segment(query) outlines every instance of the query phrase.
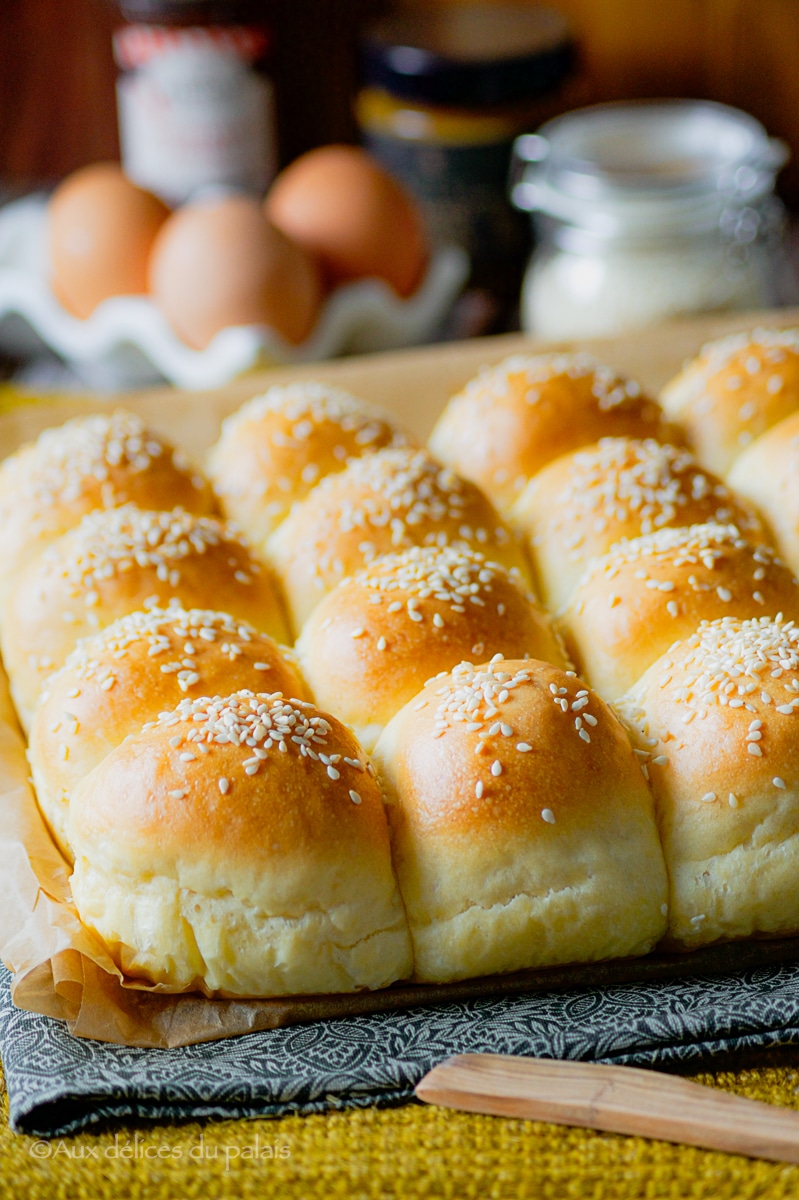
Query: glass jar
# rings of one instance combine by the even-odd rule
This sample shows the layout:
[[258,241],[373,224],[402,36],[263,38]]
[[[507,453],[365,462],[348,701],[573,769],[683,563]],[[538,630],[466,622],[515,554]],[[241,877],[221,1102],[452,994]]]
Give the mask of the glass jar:
[[610,104],[574,111],[545,124],[537,134],[521,136],[515,143],[510,195],[517,208],[533,213],[536,247],[523,282],[521,316],[524,330],[549,339],[608,336],[683,315],[709,311],[756,309],[796,301],[797,285],[786,259],[784,210],[773,191],[776,175],[788,158],[788,150],[747,113],[713,102],[670,101]]
[[273,90],[266,68],[270,34],[261,17],[261,6],[254,0],[119,0],[119,6],[128,23],[114,34],[114,54],[121,73],[116,89],[123,165],[127,176],[173,205],[183,202],[207,186],[228,186],[262,194],[275,173],[277,164]]
[[401,5],[367,29],[362,38],[363,85],[356,100],[356,112],[364,146],[404,183],[421,204],[435,244],[460,244],[469,254],[472,266],[471,285],[515,307],[530,241],[527,224],[507,201],[507,179],[513,143],[518,135],[563,106],[562,88],[574,64],[574,48],[566,20],[559,14],[546,8],[495,3],[471,3],[422,7],[418,4]]

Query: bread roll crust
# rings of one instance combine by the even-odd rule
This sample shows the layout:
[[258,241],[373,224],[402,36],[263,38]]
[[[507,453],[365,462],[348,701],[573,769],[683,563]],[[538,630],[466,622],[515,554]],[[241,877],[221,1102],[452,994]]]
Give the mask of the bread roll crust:
[[121,411],[76,418],[58,427],[44,430],[36,441],[25,445],[0,464],[0,609],[4,606],[14,575],[68,529],[75,527],[88,512],[135,503],[144,508],[169,510],[179,507],[202,516],[215,511],[211,489],[195,466],[133,414]]
[[435,679],[388,724],[375,749],[375,760],[386,790],[395,865],[414,944],[415,973],[418,979],[437,982],[528,967],[647,953],[665,930],[666,877],[649,792],[624,730],[607,707],[575,675],[538,661],[497,661],[477,667],[467,663]]
[[281,580],[295,630],[298,634],[318,602],[340,581],[372,563],[380,554],[395,553],[419,544],[476,549],[527,579],[529,570],[521,545],[482,492],[422,451],[410,449],[386,449],[354,461],[345,470],[322,480],[293,510],[267,543],[267,556]]
[[429,447],[434,455],[483,489],[503,513],[510,508],[530,478],[555,458],[606,437],[653,438],[660,441],[683,440],[677,428],[668,424],[658,403],[635,381],[624,378],[586,353],[560,353],[531,356],[517,355],[484,370],[448,403],[430,436]]
[[450,669],[468,656],[533,657],[566,666],[564,650],[547,614],[503,567],[472,551],[432,547],[414,547],[400,555],[386,555],[327,594],[308,619],[296,647],[301,664],[318,703],[352,725],[361,743],[370,751],[386,722],[419,691],[431,676]]
[[287,640],[279,599],[267,569],[257,562],[234,528],[215,518],[196,517],[182,512],[147,512],[132,506],[92,513],[20,572],[10,596],[2,634],[2,654],[21,721],[27,729],[44,679],[62,664],[79,638],[97,632],[119,617],[143,608],[163,607],[175,600],[187,607],[213,607],[237,616],[282,641]]
[[350,461],[376,450],[407,445],[412,439],[396,428],[385,413],[337,388],[314,382],[299,382],[269,388],[265,394],[255,397],[223,422],[221,436],[209,455],[209,472],[224,514],[239,523],[253,544],[260,546],[286,516],[295,502],[301,500],[322,477],[343,470]]
[[799,574],[799,432],[799,413],[795,413],[775,425],[741,454],[731,469],[729,479],[730,486],[754,505],[768,524],[780,553],[793,570]]
[[56,843],[69,862],[73,857],[66,832],[70,795],[81,779],[130,734],[138,733],[143,725],[176,706],[184,696],[225,695],[243,689],[278,691],[289,697],[305,700],[308,696],[291,652],[279,646],[273,639],[225,613],[176,607],[133,613],[114,622],[103,631],[80,642],[61,669],[49,678],[30,727],[29,756],[38,803]]
[[308,704],[245,691],[226,698],[186,700],[110,753],[78,786],[71,802],[70,833],[77,854],[71,888],[81,919],[102,938],[123,972],[169,990],[200,990],[213,995],[283,995],[382,987],[410,971],[408,930],[391,868],[388,835],[380,788],[356,739],[336,719]]
[[736,527],[711,524],[667,529],[619,544],[589,566],[560,619],[564,637],[579,671],[606,700],[618,699],[676,641],[691,635],[702,621],[727,615],[750,618],[781,613],[788,619],[799,620],[799,587],[792,571],[779,560],[770,548],[746,542]]
[[764,540],[763,528],[751,507],[737,498],[718,478],[703,469],[688,451],[650,440],[603,439],[595,445],[561,457],[532,479],[513,508],[513,521],[524,531],[534,564],[541,597],[549,609],[558,610],[566,604],[592,558],[604,555],[616,542],[649,534],[663,528],[708,523],[735,523],[746,537]]
[[719,475],[726,476],[738,456],[752,442],[799,407],[799,330],[756,329],[751,332],[733,334],[708,344],[663,391],[662,402],[667,412],[686,427],[689,441],[701,463]]
[[747,622],[730,617],[703,623],[694,635],[673,646],[616,705],[632,732],[650,777],[671,884],[669,943],[682,949],[756,935],[784,935],[799,932],[799,737],[799,631],[793,623],[763,618]]

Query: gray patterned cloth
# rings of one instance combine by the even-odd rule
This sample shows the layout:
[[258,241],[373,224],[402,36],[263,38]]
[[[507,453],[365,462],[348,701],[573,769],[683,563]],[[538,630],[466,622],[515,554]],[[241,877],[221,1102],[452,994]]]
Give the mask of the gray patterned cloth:
[[397,1104],[406,1100],[424,1073],[455,1052],[491,1052],[654,1066],[693,1060],[713,1053],[799,1042],[799,965],[791,963],[724,975],[468,1001],[405,1011],[309,1023],[171,1050],[126,1048],[73,1038],[59,1021],[15,1009],[10,998],[8,973],[0,967],[0,1049],[10,1100],[10,1118],[13,1129],[42,1137],[58,1136],[117,1120],[176,1120],[304,1113],[357,1106]]

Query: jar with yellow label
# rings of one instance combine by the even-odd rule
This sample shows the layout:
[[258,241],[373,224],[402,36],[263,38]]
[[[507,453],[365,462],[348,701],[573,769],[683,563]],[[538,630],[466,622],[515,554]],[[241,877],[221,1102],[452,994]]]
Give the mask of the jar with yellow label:
[[491,3],[424,8],[407,4],[371,27],[364,37],[362,50],[364,85],[357,98],[357,116],[364,144],[420,201],[436,244],[456,243],[468,250],[472,263],[471,286],[491,292],[502,308],[516,299],[528,247],[529,231],[507,200],[507,181],[512,144],[517,134],[563,103],[560,92],[573,67],[574,51],[567,24],[560,15],[548,9]]

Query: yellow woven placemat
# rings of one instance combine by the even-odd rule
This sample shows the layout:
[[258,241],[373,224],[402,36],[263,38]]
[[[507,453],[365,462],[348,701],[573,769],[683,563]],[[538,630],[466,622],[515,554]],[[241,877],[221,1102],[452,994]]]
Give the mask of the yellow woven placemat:
[[[46,1142],[11,1133],[7,1124],[8,1104],[3,1085],[0,1136],[0,1196],[23,1200],[135,1200],[232,1199],[363,1200],[442,1198],[449,1200],[618,1200],[667,1197],[677,1200],[780,1200],[799,1196],[799,1168],[653,1141],[557,1127],[549,1124],[479,1116],[412,1104],[397,1109],[368,1109],[314,1116],[129,1127]],[[799,1049],[759,1056],[758,1065],[703,1073],[692,1078],[756,1099],[799,1109]]]

